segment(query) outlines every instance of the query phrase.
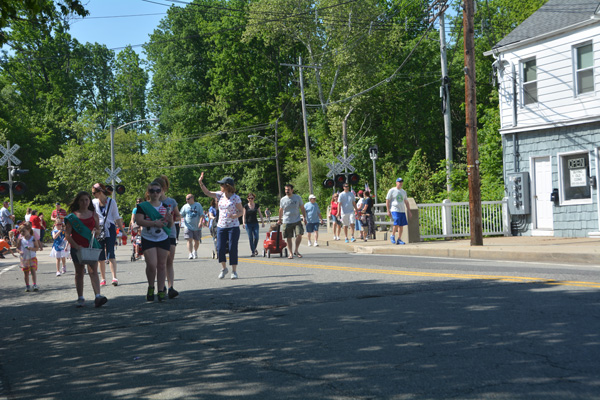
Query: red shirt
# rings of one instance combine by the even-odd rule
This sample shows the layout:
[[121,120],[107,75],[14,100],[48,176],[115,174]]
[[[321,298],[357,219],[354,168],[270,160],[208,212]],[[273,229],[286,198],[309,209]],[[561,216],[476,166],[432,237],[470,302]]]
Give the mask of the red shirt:
[[337,216],[338,214],[338,203],[334,201],[332,201],[331,204],[331,215],[333,216]]
[[61,208],[61,209],[58,210],[58,213],[56,209],[52,211],[51,218],[56,219],[57,215],[58,214],[62,220],[63,219],[65,218],[67,214],[65,210]]
[[[89,247],[89,240],[80,235],[73,229],[72,231],[72,235],[71,235],[74,241],[79,245],[83,247]],[[80,219],[84,225],[88,227],[92,231],[95,227],[95,221],[94,216],[93,214],[90,218],[86,219]]]
[[32,226],[32,228],[36,229],[40,229],[42,228],[41,223],[41,219],[36,215],[32,215],[30,219],[30,222]]

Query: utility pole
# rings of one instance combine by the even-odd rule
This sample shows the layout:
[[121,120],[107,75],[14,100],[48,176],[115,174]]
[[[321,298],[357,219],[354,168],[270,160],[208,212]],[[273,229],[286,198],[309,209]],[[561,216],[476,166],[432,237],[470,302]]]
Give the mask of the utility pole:
[[[345,117],[343,121],[342,127],[343,139],[343,156],[344,160],[348,160],[348,151],[347,130],[347,120],[349,116],[353,110],[352,106],[349,111]],[[346,179],[347,182],[348,180],[348,170],[346,166],[344,168],[344,172]],[[346,165],[346,163],[343,164]]]
[[306,155],[308,167],[308,178],[309,188],[310,194],[314,194],[313,188],[312,175],[312,169],[310,157],[310,150],[308,132],[307,124],[306,107],[304,88],[303,79],[303,68],[307,68],[320,69],[320,66],[310,65],[303,65],[301,56],[298,64],[287,64],[283,63],[279,65],[286,66],[297,67],[299,68],[300,82],[302,105],[303,123],[305,138]]
[[444,13],[447,8],[447,4],[443,4],[439,14],[440,32],[440,48],[441,58],[442,80],[442,85],[440,89],[440,94],[442,101],[444,119],[445,139],[446,170],[447,174],[447,192],[451,192],[452,186],[450,182],[450,178],[452,170],[452,163],[453,159],[452,150],[452,133],[450,109],[449,82],[446,52],[446,45]]
[[465,69],[464,67],[465,79],[465,97],[466,119],[467,161],[467,165],[469,188],[470,225],[471,239],[471,246],[479,246],[483,245],[482,218],[478,148],[477,135],[476,90],[475,61],[474,53],[475,49],[474,44],[474,0],[464,0],[463,11],[463,25]]
[[274,142],[275,148],[276,164],[276,168],[278,187],[278,194],[280,200],[282,198],[281,185],[279,166],[279,161],[278,140],[278,120],[276,120],[275,125],[275,138]]

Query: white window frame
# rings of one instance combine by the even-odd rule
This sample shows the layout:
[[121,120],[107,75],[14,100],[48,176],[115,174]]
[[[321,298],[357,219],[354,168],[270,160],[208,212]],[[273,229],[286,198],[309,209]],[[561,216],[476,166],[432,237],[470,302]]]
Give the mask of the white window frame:
[[[530,107],[536,107],[539,103],[539,88],[538,84],[539,80],[539,71],[536,58],[535,56],[520,61],[520,80],[521,108]],[[526,82],[525,79],[526,78],[525,71],[525,64],[531,61],[536,61],[536,76],[535,80]],[[535,83],[536,91],[536,101],[528,104],[525,103],[526,96],[525,95],[525,85],[531,84]]]
[[593,204],[593,193],[590,187],[590,197],[582,199],[575,199],[565,200],[565,196],[564,181],[567,177],[564,176],[563,171],[563,163],[564,157],[569,156],[580,154],[587,154],[588,158],[588,165],[586,166],[587,172],[588,186],[589,184],[590,171],[591,157],[590,152],[586,150],[577,150],[579,151],[566,152],[557,154],[557,163],[559,175],[559,187],[560,205],[574,205]]
[[[595,94],[595,89],[596,85],[595,78],[594,51],[593,42],[590,40],[573,46],[572,49],[573,75],[573,83],[574,97],[591,96]],[[580,48],[588,45],[592,45],[592,66],[586,68],[578,69],[577,60],[578,60],[577,53]],[[592,91],[583,93],[579,93],[578,80],[579,73],[587,70],[592,70],[593,87]]]

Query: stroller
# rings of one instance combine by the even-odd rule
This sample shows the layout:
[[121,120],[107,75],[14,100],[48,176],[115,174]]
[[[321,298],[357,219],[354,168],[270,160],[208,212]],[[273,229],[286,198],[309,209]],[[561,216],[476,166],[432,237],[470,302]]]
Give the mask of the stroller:
[[280,254],[280,257],[288,257],[288,253],[287,244],[283,238],[282,234],[280,231],[280,226],[281,225],[277,224],[277,228],[273,231],[267,232],[266,237],[263,243],[263,257],[271,258],[271,254]]
[[131,261],[133,262],[141,258],[142,254],[143,255],[141,243],[141,235],[139,232],[139,228],[135,223],[131,228],[131,242],[133,247],[133,251],[131,257]]

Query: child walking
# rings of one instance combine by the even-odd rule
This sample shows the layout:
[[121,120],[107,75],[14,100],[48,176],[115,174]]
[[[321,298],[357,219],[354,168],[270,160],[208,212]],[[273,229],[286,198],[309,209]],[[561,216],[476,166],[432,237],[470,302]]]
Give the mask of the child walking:
[[[39,289],[37,285],[37,275],[38,261],[35,252],[41,250],[41,246],[38,240],[33,235],[33,231],[30,224],[24,224],[19,227],[20,236],[17,240],[17,247],[20,257],[21,268],[24,273],[24,277],[26,285],[26,292],[34,291],[38,291]],[[32,279],[33,287],[30,286],[30,273]]]
[[[66,246],[67,244],[64,227],[63,223],[59,219],[55,224],[54,228],[52,232],[52,237],[54,241],[52,247],[50,254],[51,257],[56,258],[56,277],[60,276],[66,273],[66,259],[67,253]],[[62,260],[62,272],[60,266]]]

